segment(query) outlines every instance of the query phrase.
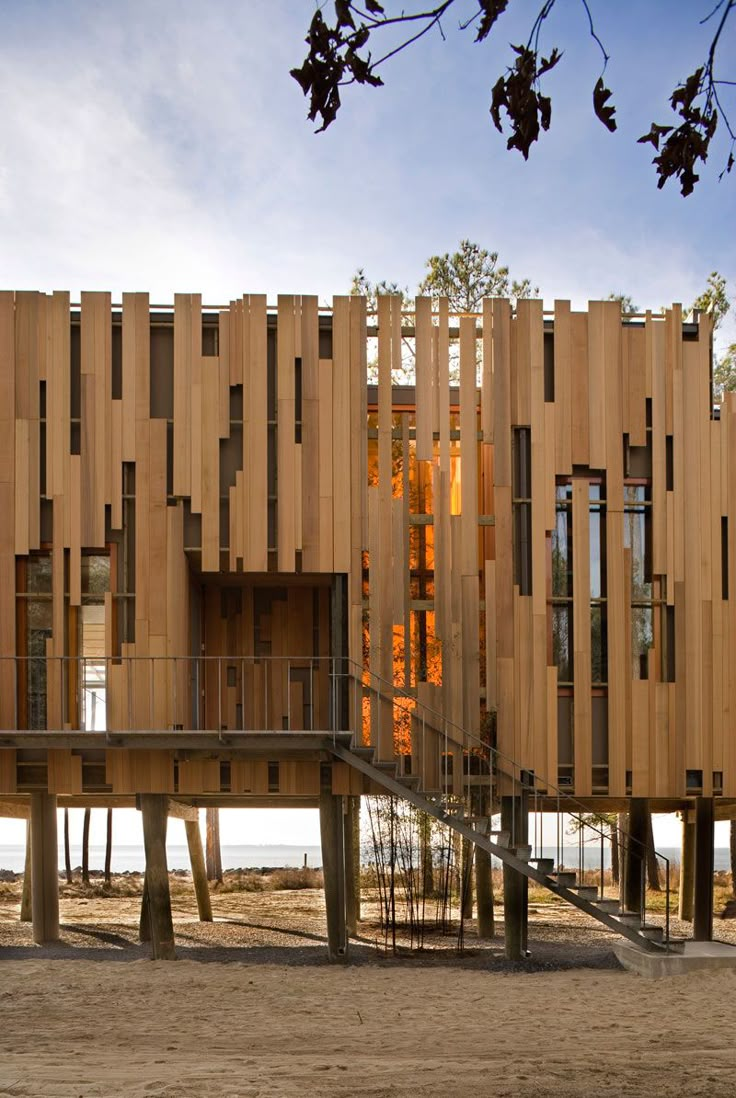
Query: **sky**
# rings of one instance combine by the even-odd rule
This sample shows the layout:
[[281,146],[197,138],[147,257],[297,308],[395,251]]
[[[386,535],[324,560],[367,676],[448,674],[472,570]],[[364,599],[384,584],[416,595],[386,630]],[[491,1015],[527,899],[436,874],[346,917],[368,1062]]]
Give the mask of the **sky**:
[[[457,26],[474,8],[473,0],[459,0],[442,27],[384,67],[384,88],[345,88],[341,113],[328,132],[315,135],[301,91],[289,73],[305,56],[304,38],[315,6],[312,0],[250,0],[246,3],[138,0],[68,2],[0,0],[0,288],[16,289],[110,290],[118,301],[123,290],[148,290],[153,302],[171,302],[175,292],[201,292],[207,304],[222,304],[245,292],[317,293],[323,301],[348,290],[355,269],[416,289],[428,255],[452,251],[465,236],[494,251],[517,278],[530,277],[550,308],[557,297],[578,305],[613,291],[628,293],[641,308],[692,302],[713,269],[722,272],[736,297],[736,173],[717,182],[728,148],[720,140],[694,194],[683,200],[676,185],[657,191],[651,147],[635,144],[653,121],[669,121],[668,95],[704,59],[714,25],[698,25],[713,5],[689,0],[590,0],[597,30],[611,57],[605,77],[617,109],[618,131],[610,135],[592,115],[592,90],[602,65],[581,2],[559,0],[542,39],[544,53],[558,45],[564,58],[546,80],[545,92],[553,97],[552,126],[524,161],[493,128],[488,111],[491,88],[511,58],[509,43],[526,42],[533,6],[515,0],[483,45]],[[736,17],[721,40],[721,72],[732,79],[736,60]],[[736,340],[736,321],[725,324],[720,344]]]

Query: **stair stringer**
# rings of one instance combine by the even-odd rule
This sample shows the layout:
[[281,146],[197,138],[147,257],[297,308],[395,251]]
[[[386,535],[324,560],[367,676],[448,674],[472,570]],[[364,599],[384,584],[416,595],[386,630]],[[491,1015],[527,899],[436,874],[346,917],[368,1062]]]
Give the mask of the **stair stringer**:
[[535,882],[587,914],[604,926],[650,952],[667,952],[667,944],[661,945],[648,939],[635,928],[622,923],[615,915],[609,914],[567,887],[559,885],[508,849],[495,843],[415,790],[406,787],[394,777],[354,753],[347,747],[335,743],[329,745],[329,750],[335,757],[351,766],[394,795],[412,804],[421,811],[425,812],[449,827],[464,838],[530,880]]

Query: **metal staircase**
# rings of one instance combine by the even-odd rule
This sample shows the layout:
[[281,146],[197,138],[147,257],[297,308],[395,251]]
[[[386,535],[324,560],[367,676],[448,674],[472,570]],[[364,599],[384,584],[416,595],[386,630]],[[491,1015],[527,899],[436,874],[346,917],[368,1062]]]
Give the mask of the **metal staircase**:
[[[441,755],[440,788],[423,788],[422,774],[404,770],[407,758],[426,756],[427,742],[415,743],[412,732],[412,756],[399,755],[389,759],[379,757],[377,748],[357,742],[355,731],[351,747],[334,740],[330,748],[334,758],[348,764],[386,792],[407,801],[531,881],[544,888],[644,950],[657,952],[681,950],[683,944],[670,936],[670,860],[654,851],[664,867],[666,902],[664,925],[646,925],[645,880],[646,849],[632,837],[621,833],[619,839],[623,852],[634,843],[642,869],[639,913],[624,911],[618,899],[604,895],[604,845],[608,835],[582,815],[587,811],[572,795],[545,782],[542,790],[536,788],[535,777],[476,736],[451,723],[430,707],[418,703],[412,694],[354,665],[350,671],[354,699],[359,698],[363,720],[365,696],[377,702],[378,715],[398,699],[412,703],[412,726],[421,740],[429,728]],[[550,813],[550,801],[556,814],[557,858],[545,856],[542,836],[535,825],[532,843],[526,835],[514,835],[514,827],[491,830],[491,815],[499,787],[509,796],[524,796],[533,813]],[[575,820],[580,838],[580,860],[578,870],[565,867],[561,856],[560,829],[564,816]],[[583,832],[593,833],[600,846],[599,875],[596,883],[586,883]],[[479,815],[471,810],[480,788],[487,785],[486,814]],[[455,764],[463,758],[463,791],[458,795],[459,778],[449,770],[450,753]],[[375,719],[371,728],[371,740],[377,735]],[[354,730],[359,727],[356,706]]]

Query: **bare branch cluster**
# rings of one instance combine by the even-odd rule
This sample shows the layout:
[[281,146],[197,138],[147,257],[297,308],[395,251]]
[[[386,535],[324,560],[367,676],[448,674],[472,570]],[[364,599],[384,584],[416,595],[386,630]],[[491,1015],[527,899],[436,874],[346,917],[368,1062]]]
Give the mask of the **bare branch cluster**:
[[[445,0],[425,10],[405,11],[392,15],[380,0],[332,0],[335,21],[328,23],[323,14],[324,4],[315,11],[306,40],[308,53],[301,67],[290,70],[310,102],[308,118],[321,121],[318,131],[324,130],[334,121],[341,105],[340,88],[355,83],[379,86],[384,83],[376,69],[436,28],[444,38],[443,19],[453,7],[459,11],[467,0]],[[719,178],[733,169],[736,140],[718,90],[735,84],[716,75],[717,48],[728,19],[736,5],[736,0],[720,0],[702,23],[720,15],[706,60],[672,92],[669,103],[680,119],[677,125],[654,124],[638,141],[654,145],[659,189],[671,178],[678,179],[683,196],[690,194],[699,178],[696,168],[705,163],[720,120],[731,138],[727,159]],[[555,46],[544,55],[540,36],[558,0],[543,0],[525,43],[512,44],[515,60],[492,86],[490,112],[493,123],[501,133],[508,124],[507,149],[517,148],[527,160],[532,145],[551,125],[552,99],[542,91],[542,80],[560,61],[563,53]],[[612,133],[617,128],[611,91],[603,79],[609,56],[596,30],[588,0],[580,0],[590,33],[600,51],[603,65],[592,92],[595,117]],[[475,25],[475,43],[485,41],[512,0],[472,0],[470,13],[458,22],[461,31]],[[369,47],[380,33],[397,26],[406,28],[406,38],[374,59]]]

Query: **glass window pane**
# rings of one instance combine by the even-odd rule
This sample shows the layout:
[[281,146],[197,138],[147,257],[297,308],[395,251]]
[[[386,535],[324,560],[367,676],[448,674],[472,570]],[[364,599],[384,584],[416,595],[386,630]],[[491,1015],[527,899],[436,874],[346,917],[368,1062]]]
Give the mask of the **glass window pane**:
[[571,683],[573,679],[573,653],[571,624],[572,620],[572,608],[567,605],[552,605],[552,614],[553,663],[558,667],[558,683]]
[[634,679],[648,679],[648,656],[649,650],[653,645],[653,612],[651,607],[632,607],[632,674]]
[[628,504],[624,512],[624,545],[631,553],[632,578],[631,595],[633,600],[651,599],[652,595],[652,584],[647,578],[647,525],[649,520],[648,509],[642,506],[635,508]]
[[596,604],[591,606],[591,662],[592,684],[597,685],[607,683],[607,633],[605,604]]
[[602,549],[602,517],[600,509],[591,509],[590,514],[590,593],[592,598],[599,598],[603,596],[602,583],[602,576],[603,572],[601,555]]
[[26,571],[27,577],[26,588],[29,593],[52,593],[52,581],[51,560],[49,556],[29,557],[26,563]]
[[569,597],[572,593],[572,548],[570,536],[570,516],[567,508],[560,508],[556,514],[556,524],[551,536],[552,570],[552,597]]
[[110,568],[109,556],[105,555],[84,555],[81,561],[81,581],[83,594],[95,594],[100,595],[109,591]]

